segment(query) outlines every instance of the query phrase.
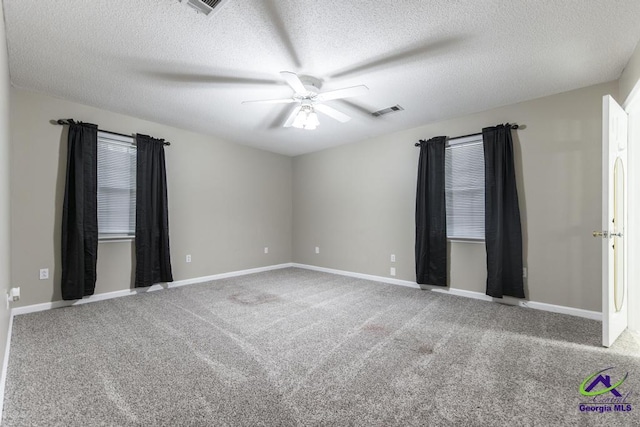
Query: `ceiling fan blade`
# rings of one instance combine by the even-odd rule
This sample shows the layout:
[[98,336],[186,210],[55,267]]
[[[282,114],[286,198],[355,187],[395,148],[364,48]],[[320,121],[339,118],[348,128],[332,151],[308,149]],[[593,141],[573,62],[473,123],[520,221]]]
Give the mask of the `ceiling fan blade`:
[[321,101],[325,101],[345,98],[358,96],[366,94],[369,90],[367,86],[361,85],[320,93],[314,100]]
[[225,75],[232,72],[225,72],[225,74],[191,73],[165,72],[157,71],[150,71],[142,70],[142,74],[152,77],[157,80],[173,82],[184,84],[191,84],[195,85],[199,84],[216,85],[222,86],[241,85],[249,86],[254,85],[283,85],[283,81],[279,80],[261,78],[241,77],[234,75]]
[[243,101],[242,100],[242,104],[283,104],[297,102],[297,101],[292,98],[286,98],[284,99],[259,100]]
[[302,94],[307,93],[307,90],[302,82],[299,78],[296,73],[291,72],[287,71],[281,71],[280,73],[287,83],[296,93],[300,93]]
[[378,69],[405,64],[409,61],[413,61],[418,60],[444,52],[453,52],[452,48],[464,41],[463,37],[449,37],[451,38],[441,39],[430,43],[408,48],[400,51],[395,51],[377,58],[343,69],[328,76],[332,78],[336,78]]
[[297,105],[292,111],[283,125],[286,128],[291,127],[296,118],[297,114],[299,113],[302,108],[302,105]]
[[334,119],[343,123],[348,121],[352,118],[347,115],[333,108],[326,105],[320,104],[314,104],[313,107],[316,110]]

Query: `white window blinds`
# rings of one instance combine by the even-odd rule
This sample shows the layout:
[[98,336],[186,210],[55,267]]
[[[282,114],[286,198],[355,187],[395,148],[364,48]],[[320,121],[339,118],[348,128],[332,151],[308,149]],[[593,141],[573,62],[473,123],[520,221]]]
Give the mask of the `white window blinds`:
[[98,132],[97,161],[98,175],[97,179],[98,187],[98,224],[100,239],[135,236],[136,174],[136,148],[131,137],[123,137],[102,132]]
[[482,135],[450,141],[445,149],[445,182],[446,204],[447,235],[448,239],[465,239],[482,240],[485,236],[484,194],[485,190],[484,159]]

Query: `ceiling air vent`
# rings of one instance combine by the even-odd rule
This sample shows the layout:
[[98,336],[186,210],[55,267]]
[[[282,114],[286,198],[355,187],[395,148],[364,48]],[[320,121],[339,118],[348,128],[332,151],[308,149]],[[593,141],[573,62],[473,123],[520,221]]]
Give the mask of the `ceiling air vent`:
[[378,117],[387,114],[394,112],[405,110],[400,105],[396,105],[391,107],[390,107],[376,111],[371,113],[374,117]]
[[200,14],[202,14],[205,16],[211,16],[221,8],[229,0],[178,0],[182,3],[185,4],[194,9]]

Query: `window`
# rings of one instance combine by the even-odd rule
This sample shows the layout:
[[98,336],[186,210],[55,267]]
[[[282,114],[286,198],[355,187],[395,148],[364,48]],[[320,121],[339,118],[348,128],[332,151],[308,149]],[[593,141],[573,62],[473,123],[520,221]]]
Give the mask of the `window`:
[[98,224],[99,236],[100,240],[119,238],[130,238],[135,235],[136,205],[136,148],[133,142],[133,138],[116,135],[98,131],[97,162],[98,175],[97,179],[98,191]]
[[484,159],[482,135],[478,135],[449,141],[445,150],[445,182],[446,204],[447,236],[450,239],[477,240],[484,240],[485,236],[484,228],[485,218],[484,194],[485,190]]

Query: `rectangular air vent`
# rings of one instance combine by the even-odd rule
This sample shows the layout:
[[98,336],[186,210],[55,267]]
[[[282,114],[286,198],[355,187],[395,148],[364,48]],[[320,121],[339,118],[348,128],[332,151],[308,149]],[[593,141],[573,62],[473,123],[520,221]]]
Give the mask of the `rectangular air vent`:
[[212,16],[214,11],[216,12],[229,0],[178,0],[182,3],[185,4],[194,9],[200,14],[202,14],[205,16]]
[[401,106],[397,105],[390,107],[376,111],[371,113],[374,117],[378,117],[387,114],[394,112],[400,111],[404,110]]

